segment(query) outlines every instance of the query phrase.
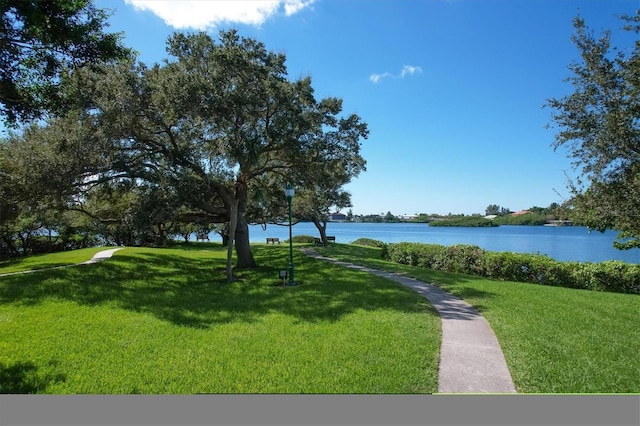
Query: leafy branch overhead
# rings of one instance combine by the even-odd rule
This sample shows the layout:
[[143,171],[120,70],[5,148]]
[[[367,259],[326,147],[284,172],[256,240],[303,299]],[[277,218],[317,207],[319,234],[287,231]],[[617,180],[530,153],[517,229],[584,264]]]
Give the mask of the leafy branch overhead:
[[95,7],[90,0],[2,0],[0,6],[0,115],[5,117],[10,124],[40,117],[48,113],[62,111],[65,101],[59,89],[66,72],[81,66],[90,65],[127,56],[128,50],[120,44],[121,35],[103,32],[107,25],[108,11]]
[[[631,248],[640,244],[640,132],[640,41],[637,37],[632,52],[624,52],[611,47],[611,33],[607,30],[598,39],[588,29],[583,19],[578,17],[574,21],[575,34],[572,39],[581,54],[581,60],[570,65],[573,74],[568,80],[573,86],[575,92],[561,98],[551,98],[547,103],[554,111],[552,119],[558,130],[555,138],[554,149],[565,148],[574,162],[574,166],[582,171],[581,176],[569,185],[573,193],[572,208],[577,220],[596,230],[614,229],[620,231],[618,248]],[[640,31],[640,11],[634,16],[623,16],[624,30],[638,35]]]

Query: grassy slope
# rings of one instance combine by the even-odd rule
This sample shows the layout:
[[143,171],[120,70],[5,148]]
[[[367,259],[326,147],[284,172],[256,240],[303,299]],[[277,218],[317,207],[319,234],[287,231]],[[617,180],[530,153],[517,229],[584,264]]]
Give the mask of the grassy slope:
[[380,259],[380,250],[367,247],[336,245],[320,251],[327,255],[377,268],[401,272],[427,282],[432,282],[476,307],[490,323],[500,342],[518,392],[565,393],[640,393],[640,329],[638,322],[640,307],[640,297],[636,295],[596,292],[512,282],[493,281],[476,277],[435,271],[388,263]]
[[44,254],[16,258],[0,261],[0,274],[30,270],[35,269],[43,269],[60,266],[77,264],[90,260],[97,252],[111,248],[109,247],[94,247],[70,251]]
[[193,244],[186,248],[164,249],[126,248],[102,263],[0,278],[0,393],[161,393],[181,394],[206,393],[427,393],[436,391],[440,320],[431,306],[411,291],[370,275],[318,262],[296,253],[296,271],[301,287],[276,286],[278,271],[287,264],[288,247],[256,246],[253,253],[262,267],[238,273],[239,280],[231,285],[224,282],[224,251],[215,245]]

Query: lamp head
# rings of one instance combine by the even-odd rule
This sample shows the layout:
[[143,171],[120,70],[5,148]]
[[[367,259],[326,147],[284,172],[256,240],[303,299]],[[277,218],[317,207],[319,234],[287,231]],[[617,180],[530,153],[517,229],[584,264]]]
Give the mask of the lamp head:
[[285,197],[289,200],[291,200],[293,198],[295,191],[293,187],[288,183],[287,182],[287,186],[285,190],[284,189]]

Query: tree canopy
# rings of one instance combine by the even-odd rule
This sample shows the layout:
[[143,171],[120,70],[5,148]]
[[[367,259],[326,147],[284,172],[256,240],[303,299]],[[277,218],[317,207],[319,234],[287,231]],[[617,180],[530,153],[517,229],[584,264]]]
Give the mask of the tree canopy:
[[128,51],[120,43],[120,35],[103,32],[107,25],[108,11],[94,7],[92,0],[0,0],[0,114],[6,118],[9,123],[41,117],[44,112],[59,110],[64,102],[59,87],[65,70],[79,66],[93,64],[123,56]]
[[[205,33],[172,35],[167,42],[168,59],[164,63],[147,66],[130,58],[92,68],[77,68],[65,84],[66,95],[76,104],[66,116],[50,120],[45,126],[34,126],[22,135],[11,138],[7,146],[17,155],[46,141],[47,155],[40,156],[37,164],[27,156],[21,156],[22,171],[31,170],[29,181],[40,182],[52,197],[103,222],[124,225],[145,218],[160,235],[170,222],[209,224],[227,222],[229,236],[228,277],[231,273],[231,252],[234,242],[238,268],[255,266],[249,245],[248,224],[274,222],[285,215],[283,189],[287,181],[303,192],[318,187],[323,191],[340,193],[340,187],[364,168],[364,159],[359,155],[360,141],[368,136],[367,125],[355,114],[342,116],[342,100],[335,98],[315,99],[310,77],[288,79],[284,54],[272,52],[255,39],[241,37],[234,30],[221,32],[217,41]],[[111,210],[96,200],[109,199],[113,195],[134,205],[145,214],[133,215],[118,201]],[[40,171],[57,168],[57,178],[50,182]],[[62,158],[71,158],[68,162],[57,162]],[[342,197],[329,202],[345,202]]]
[[[575,31],[572,40],[581,54],[581,60],[569,65],[573,74],[568,80],[573,86],[574,92],[564,97],[549,99],[548,104],[554,111],[552,119],[558,130],[555,136],[554,149],[565,148],[572,159],[574,167],[581,170],[581,176],[571,183],[573,214],[579,222],[598,230],[612,229],[620,231],[616,248],[640,247],[640,115],[640,39],[636,39],[634,49],[630,52],[611,47],[611,31],[606,31],[598,38],[588,29],[583,19],[579,17],[574,20]],[[637,34],[640,32],[640,11],[634,16],[623,16],[624,30]]]

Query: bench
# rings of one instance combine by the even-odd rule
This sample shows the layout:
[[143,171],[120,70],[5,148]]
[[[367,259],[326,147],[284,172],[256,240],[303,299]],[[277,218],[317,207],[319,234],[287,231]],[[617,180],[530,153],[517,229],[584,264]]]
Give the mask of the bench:
[[209,241],[209,237],[207,233],[197,233],[196,236],[196,241]]
[[[325,246],[327,245],[323,243],[321,238],[315,238],[314,236],[314,246]],[[334,242],[335,244],[335,236],[327,236],[326,238],[327,242]]]
[[280,238],[274,237],[267,237],[266,240],[266,244],[267,244],[271,243],[275,245],[275,243],[281,244],[279,243],[281,243],[279,239]]

